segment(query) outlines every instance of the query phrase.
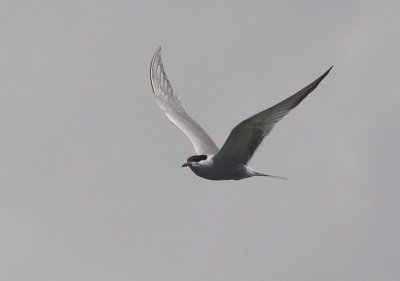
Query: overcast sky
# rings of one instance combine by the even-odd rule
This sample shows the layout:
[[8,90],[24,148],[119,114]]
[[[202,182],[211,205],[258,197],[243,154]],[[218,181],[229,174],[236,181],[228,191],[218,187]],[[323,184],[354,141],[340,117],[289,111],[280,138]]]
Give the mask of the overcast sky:
[[[1,1],[0,9],[0,279],[9,281],[80,280],[134,280],[155,281],[204,280],[257,281],[264,280],[385,281],[400,280],[400,166],[399,155],[400,87],[399,78],[400,60],[399,1],[133,1],[30,1],[23,4],[16,1]],[[237,181],[214,182],[201,179],[180,165],[195,152],[190,142],[164,115],[155,102],[149,80],[149,62],[159,44],[168,77],[187,110],[221,147],[231,129],[242,120],[284,99],[317,78],[333,64],[334,68],[314,92],[276,126],[256,152],[249,165],[262,172],[289,177],[287,181],[260,177]]]

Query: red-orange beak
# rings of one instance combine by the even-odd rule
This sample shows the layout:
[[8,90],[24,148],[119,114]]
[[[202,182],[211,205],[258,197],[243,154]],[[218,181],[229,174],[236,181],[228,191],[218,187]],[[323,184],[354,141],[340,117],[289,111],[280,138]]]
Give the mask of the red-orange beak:
[[191,162],[187,162],[183,164],[182,167],[188,167],[186,166],[191,167],[192,165],[192,163]]

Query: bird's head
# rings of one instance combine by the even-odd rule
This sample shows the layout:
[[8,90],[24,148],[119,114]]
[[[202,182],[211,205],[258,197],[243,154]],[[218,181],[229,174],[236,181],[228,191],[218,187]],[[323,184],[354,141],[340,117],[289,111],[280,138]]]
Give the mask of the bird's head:
[[203,164],[202,161],[207,160],[207,155],[193,155],[195,156],[191,156],[187,159],[186,163],[183,164],[182,167],[186,167],[201,166]]

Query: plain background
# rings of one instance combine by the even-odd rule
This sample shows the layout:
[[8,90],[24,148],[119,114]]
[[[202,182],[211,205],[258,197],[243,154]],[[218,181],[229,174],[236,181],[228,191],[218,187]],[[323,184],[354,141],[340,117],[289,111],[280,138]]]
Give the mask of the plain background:
[[[9,281],[32,280],[290,280],[351,280],[391,281],[400,279],[400,243],[399,84],[400,40],[399,1],[134,1],[1,1],[0,9],[0,279]],[[191,144],[166,118],[157,106],[151,90],[148,71],[151,58],[159,44],[168,77],[187,110],[221,146],[230,131],[241,120],[280,101],[314,80],[333,64],[333,70],[308,98],[279,123],[258,149],[249,165],[263,172],[290,177],[287,181],[262,178],[222,182],[207,181],[180,167],[187,157],[194,154]]]

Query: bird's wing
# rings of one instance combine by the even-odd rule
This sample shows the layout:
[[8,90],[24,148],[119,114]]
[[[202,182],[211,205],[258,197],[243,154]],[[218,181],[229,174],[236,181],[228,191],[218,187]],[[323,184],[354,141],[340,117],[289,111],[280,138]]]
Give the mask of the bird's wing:
[[172,87],[166,76],[161,58],[161,47],[159,47],[153,56],[150,67],[150,79],[153,91],[155,94],[158,105],[164,112],[170,121],[176,125],[189,139],[192,143],[197,154],[216,154],[219,149],[210,137],[198,123],[187,114],[181,102],[176,94],[174,94]]
[[333,66],[331,66],[323,75],[307,86],[295,94],[275,105],[243,121],[233,128],[229,136],[220,150],[214,158],[229,159],[237,163],[246,164],[250,160],[255,151],[262,141],[264,137],[270,133],[276,123],[280,120],[302,101],[305,97],[313,91],[329,72]]

